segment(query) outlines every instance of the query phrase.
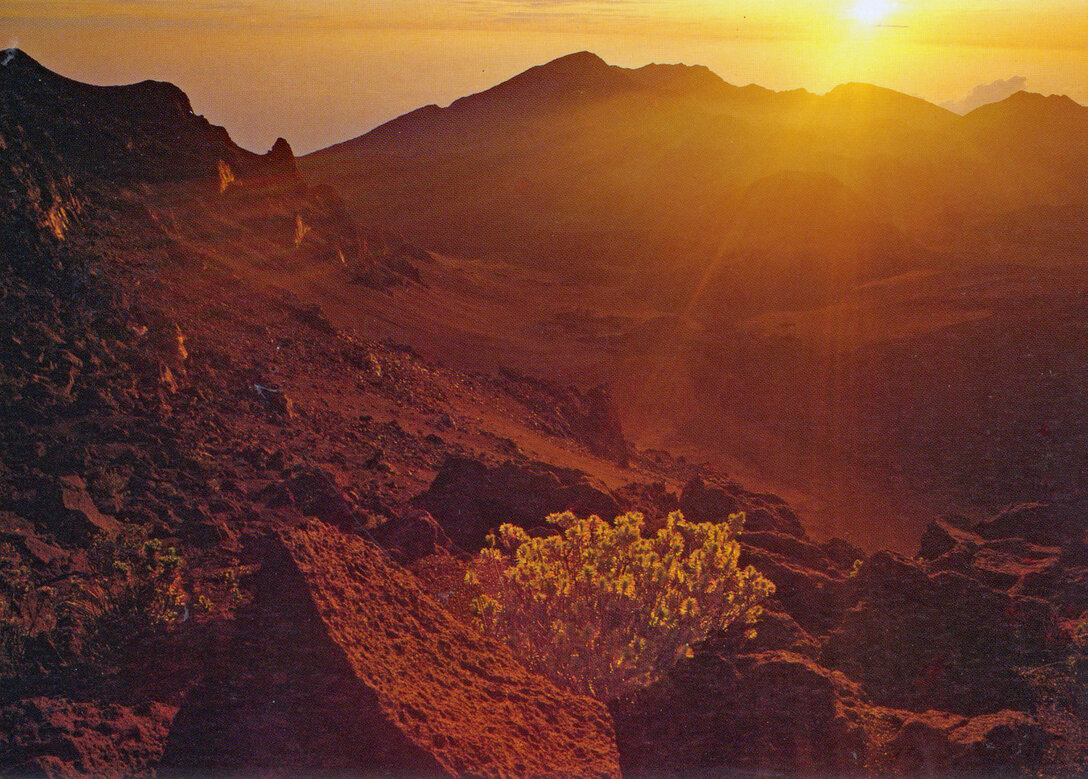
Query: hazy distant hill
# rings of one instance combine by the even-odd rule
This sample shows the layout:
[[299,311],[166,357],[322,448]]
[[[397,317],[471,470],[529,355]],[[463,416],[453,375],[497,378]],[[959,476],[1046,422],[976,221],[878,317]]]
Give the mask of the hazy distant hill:
[[[672,244],[695,231],[719,228],[729,215],[721,210],[759,179],[792,170],[831,175],[857,195],[878,223],[892,224],[923,244],[940,241],[950,214],[966,225],[975,217],[1012,211],[1045,196],[1051,206],[1085,202],[1084,174],[1088,161],[1083,117],[1088,111],[1065,98],[1044,98],[1021,93],[962,117],[917,98],[866,84],[844,84],[823,95],[731,86],[703,67],[653,65],[631,70],[610,66],[594,55],[582,52],[539,66],[489,90],[458,100],[447,108],[429,107],[392,121],[366,135],[305,157],[301,163],[309,177],[337,185],[358,211],[453,250],[527,259],[580,252],[590,259],[629,262],[646,244],[645,230]],[[612,246],[615,257],[602,257],[601,240]]]

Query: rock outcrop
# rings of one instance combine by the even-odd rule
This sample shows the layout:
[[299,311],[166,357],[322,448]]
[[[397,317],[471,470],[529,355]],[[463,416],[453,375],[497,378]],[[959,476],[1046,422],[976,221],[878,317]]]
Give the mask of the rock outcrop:
[[[96,86],[73,81],[48,70],[22,51],[9,49],[9,61],[0,71],[0,116],[20,117],[17,127],[0,118],[0,138],[25,138],[21,151],[31,151],[48,162],[46,168],[59,168],[85,182],[94,180],[125,181],[203,180],[219,188],[224,164],[237,177],[274,176],[297,182],[300,178],[287,142],[280,142],[264,157],[239,148],[230,138],[227,131],[194,114],[187,95],[175,85],[151,80],[124,86]],[[67,121],[60,125],[54,117],[63,115]]]
[[765,770],[807,774],[857,771],[866,761],[866,734],[861,725],[865,700],[857,686],[840,673],[828,671],[807,657],[780,650],[736,657],[706,649],[690,661],[683,661],[665,680],[627,700],[616,701],[612,706],[625,776],[708,775],[725,771]]
[[259,573],[254,604],[239,620],[235,639],[214,662],[207,682],[192,693],[180,709],[169,739],[164,766],[179,773],[258,772],[266,774],[368,774],[390,772],[414,775],[496,776],[525,775],[618,776],[618,758],[609,714],[599,702],[562,691],[518,665],[503,645],[474,633],[425,595],[409,574],[388,563],[381,549],[315,521],[299,529],[281,532],[270,543],[265,564]]
[[581,516],[596,514],[609,521],[621,512],[615,498],[583,472],[538,463],[522,467],[509,461],[495,468],[471,459],[454,457],[447,460],[427,491],[415,498],[413,502],[436,518],[455,545],[462,550],[474,553],[484,546],[486,534],[503,523],[510,523],[529,529],[543,525],[548,514],[570,510]]
[[1028,771],[1039,763],[1051,738],[1050,734],[1031,717],[1018,711],[1004,710],[991,714],[968,718],[932,711],[908,717],[887,747],[888,770],[907,775],[1012,775]]
[[679,507],[688,520],[698,522],[720,522],[733,513],[744,511],[746,515],[745,530],[750,531],[771,531],[804,538],[806,534],[797,515],[778,496],[754,494],[733,485],[729,486],[705,481],[700,477],[693,477],[684,487],[679,497]]
[[825,660],[860,682],[877,703],[916,710],[937,709],[969,715],[989,713],[1005,708],[1031,710],[1030,688],[1018,668],[1038,666],[1052,659],[1058,623],[1052,606],[1042,599],[1011,596],[960,573],[945,570],[930,574],[917,564],[888,552],[879,552],[867,561],[855,580],[861,597],[831,633]]

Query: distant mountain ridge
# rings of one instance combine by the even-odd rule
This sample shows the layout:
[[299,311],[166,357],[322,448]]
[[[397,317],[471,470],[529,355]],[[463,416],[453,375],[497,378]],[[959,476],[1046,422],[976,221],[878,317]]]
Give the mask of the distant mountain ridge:
[[[731,86],[703,68],[657,65],[628,71],[584,54],[551,62],[446,108],[431,107],[298,161],[305,176],[341,190],[349,211],[448,257],[469,258],[501,281],[507,272],[544,275],[576,312],[518,311],[531,335],[558,333],[595,352],[583,362],[615,382],[625,425],[659,441],[661,417],[677,418],[674,440],[700,439],[710,450],[724,445],[761,465],[778,461],[784,478],[827,482],[832,493],[859,473],[889,473],[879,496],[914,483],[931,495],[939,482],[993,500],[1038,498],[1078,480],[1084,353],[1077,340],[1088,249],[1084,228],[1088,205],[1088,110],[1067,99],[1020,92],[961,116],[924,100],[869,84],[843,84],[823,95]],[[812,452],[834,452],[852,464],[834,477]],[[626,326],[593,309],[641,307]],[[489,305],[463,284],[465,311]],[[533,349],[567,351],[569,342],[541,340]],[[509,357],[534,364],[510,337]],[[479,337],[479,352],[494,353],[492,340]],[[458,343],[451,353],[479,353]]]
[[[1080,172],[1088,169],[1085,123],[1088,110],[1067,98],[1046,98],[1021,92],[961,116],[924,100],[870,84],[847,83],[818,96],[803,90],[781,92],[731,85],[703,66],[653,64],[631,70],[612,65],[587,51],[539,65],[487,90],[455,100],[449,107],[427,106],[386,123],[367,134],[303,157],[300,164],[310,177],[339,187],[348,199],[379,220],[451,251],[492,254],[518,243],[520,254],[542,257],[555,251],[555,242],[540,235],[545,219],[550,235],[647,229],[683,233],[728,230],[728,215],[720,210],[756,181],[791,170],[830,175],[856,194],[878,221],[893,226],[921,244],[942,244],[949,213],[988,218],[1017,211],[1050,191],[1049,205],[1080,207],[1088,202]],[[500,239],[490,240],[476,225],[500,225]],[[1030,145],[1045,151],[1043,167],[1031,156]],[[369,174],[362,188],[356,171],[361,164]],[[585,257],[600,254],[586,246]]]

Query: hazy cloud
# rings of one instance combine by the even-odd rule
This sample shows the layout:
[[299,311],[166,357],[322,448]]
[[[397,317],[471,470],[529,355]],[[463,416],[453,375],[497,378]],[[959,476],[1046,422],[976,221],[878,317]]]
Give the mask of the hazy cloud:
[[1015,76],[1008,79],[1000,79],[987,84],[976,86],[967,96],[960,100],[944,102],[942,106],[958,114],[965,114],[983,105],[1000,101],[1024,89],[1027,79],[1022,76]]

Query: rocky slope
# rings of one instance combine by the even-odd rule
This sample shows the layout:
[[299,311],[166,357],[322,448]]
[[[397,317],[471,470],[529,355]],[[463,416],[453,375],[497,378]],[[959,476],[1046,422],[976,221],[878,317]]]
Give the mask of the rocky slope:
[[[197,772],[494,775],[724,774],[731,771],[959,773],[1083,771],[1088,580],[1084,513],[1078,503],[1025,504],[976,524],[953,516],[931,523],[918,557],[866,553],[841,540],[813,541],[798,514],[777,496],[746,489],[717,470],[625,442],[607,395],[549,383],[511,371],[482,372],[444,366],[394,342],[375,340],[337,325],[311,297],[315,277],[354,301],[418,288],[436,258],[389,230],[354,223],[335,192],[299,181],[283,145],[270,156],[246,155],[173,102],[143,118],[129,116],[128,89],[96,88],[94,127],[51,112],[56,100],[76,111],[85,92],[19,55],[22,70],[4,76],[5,209],[0,236],[0,723],[0,769],[52,775],[142,775]],[[703,522],[744,510],[743,559],[776,583],[776,594],[753,637],[736,631],[713,635],[664,679],[631,698],[603,704],[563,692],[520,669],[505,650],[458,621],[462,561],[501,520],[535,528],[551,510],[609,514],[639,509],[654,523],[676,508]],[[109,147],[124,178],[75,152],[104,134],[135,139]]]

